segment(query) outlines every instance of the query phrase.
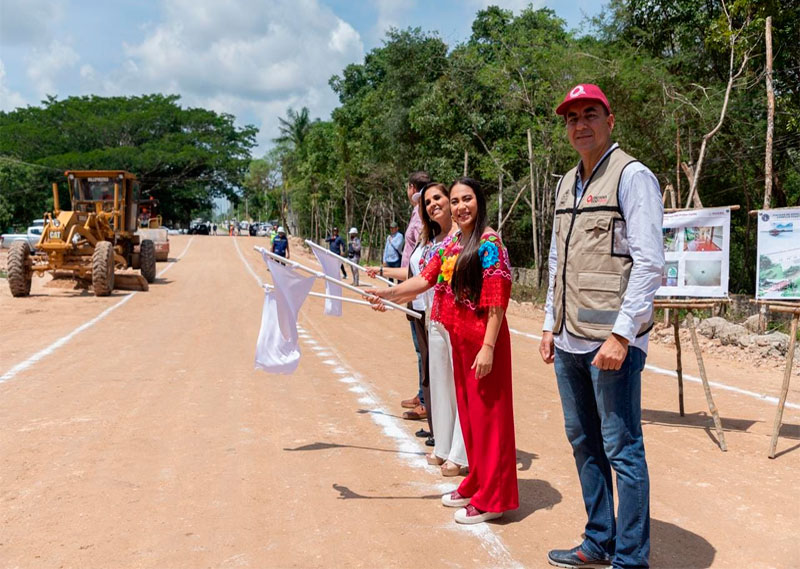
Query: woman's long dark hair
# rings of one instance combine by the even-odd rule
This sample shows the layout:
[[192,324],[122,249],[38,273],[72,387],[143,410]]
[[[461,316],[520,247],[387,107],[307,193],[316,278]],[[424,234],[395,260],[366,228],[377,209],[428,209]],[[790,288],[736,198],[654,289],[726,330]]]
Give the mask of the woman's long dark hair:
[[472,232],[466,241],[462,241],[462,250],[458,257],[451,281],[451,286],[456,298],[462,300],[467,299],[475,303],[479,301],[482,285],[483,270],[479,252],[480,241],[487,224],[487,208],[485,196],[479,184],[476,180],[467,177],[463,177],[456,180],[450,187],[451,192],[456,185],[464,185],[469,187],[473,190],[477,203],[477,214]]
[[439,189],[443,194],[449,198],[449,190],[444,184],[437,182],[431,182],[422,188],[418,205],[420,217],[422,221],[423,225],[419,241],[423,244],[433,240],[436,235],[441,232],[441,228],[438,223],[431,219],[427,212],[425,204],[425,196],[428,191],[435,189]]

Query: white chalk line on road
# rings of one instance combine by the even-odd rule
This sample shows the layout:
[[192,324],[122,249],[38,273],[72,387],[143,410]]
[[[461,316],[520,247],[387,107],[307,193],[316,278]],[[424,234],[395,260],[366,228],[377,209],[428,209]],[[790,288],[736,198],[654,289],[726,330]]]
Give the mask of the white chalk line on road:
[[[368,412],[373,422],[380,427],[384,434],[395,442],[398,458],[405,461],[410,467],[433,472],[438,470],[428,465],[420,454],[419,443],[402,427],[403,423],[386,410],[380,398],[371,388],[361,375],[347,366],[338,351],[333,346],[319,346],[307,330],[298,323],[298,337],[314,351],[322,363],[331,367],[333,372],[339,376],[339,381],[348,386],[349,391],[359,396],[358,402],[368,408]],[[453,523],[459,530],[469,532],[479,539],[482,546],[493,559],[493,567],[505,567],[511,569],[521,569],[525,567],[514,559],[501,539],[488,524],[478,524],[470,526],[463,526]],[[250,265],[243,255],[236,239],[234,239],[235,246],[240,258],[261,288],[263,288],[263,282]],[[432,486],[432,490],[439,494],[444,494],[455,489],[452,484],[445,483]],[[448,525],[445,529],[454,529],[452,525]]]
[[[76,336],[86,330],[90,328],[127,302],[136,295],[139,291],[133,291],[115,304],[106,309],[97,316],[74,329],[68,334],[60,338],[45,348],[34,354],[27,359],[13,367],[0,377],[0,383],[7,381],[34,365],[54,352],[66,344]],[[192,237],[189,241],[181,254],[157,274],[157,278],[163,275],[178,260],[185,254],[195,237]]]
[[[774,404],[779,404],[779,398],[759,393],[714,381],[708,381],[709,385],[716,388],[757,399]],[[677,372],[673,370],[669,370],[652,365],[646,364],[645,369],[660,375],[671,377],[677,379]],[[516,330],[517,329],[509,328],[511,333],[539,341],[541,340],[541,336]],[[702,384],[702,379],[689,374],[683,373],[682,376],[684,379],[694,383]],[[784,406],[793,409],[800,409],[800,405],[787,401]]]

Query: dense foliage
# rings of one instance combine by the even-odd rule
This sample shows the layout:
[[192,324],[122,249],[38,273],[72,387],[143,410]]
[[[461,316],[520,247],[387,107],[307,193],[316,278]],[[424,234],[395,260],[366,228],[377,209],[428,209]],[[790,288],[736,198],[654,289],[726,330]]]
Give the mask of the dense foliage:
[[180,108],[177,96],[151,95],[139,97],[72,97],[60,101],[50,97],[41,106],[0,113],[0,229],[15,226],[20,229],[52,207],[51,183],[57,182],[64,186],[62,204],[67,204],[64,171],[68,169],[122,169],[137,174],[145,197],[151,196],[159,200],[161,212],[165,220],[186,223],[195,212],[210,211],[214,196],[225,196],[238,201],[237,188],[241,186],[250,163],[250,151],[255,145],[256,128],[252,127],[237,128],[232,116],[198,108]]

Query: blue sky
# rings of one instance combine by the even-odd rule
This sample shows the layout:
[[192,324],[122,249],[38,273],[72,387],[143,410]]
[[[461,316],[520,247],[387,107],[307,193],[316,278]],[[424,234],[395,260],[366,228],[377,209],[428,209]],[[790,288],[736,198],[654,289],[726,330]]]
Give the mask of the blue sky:
[[[338,101],[328,86],[328,79],[350,63],[362,61],[366,52],[380,45],[388,27],[417,27],[436,32],[451,47],[467,38],[475,12],[493,3],[517,13],[529,3],[525,0],[365,0],[360,2],[335,0],[0,0],[0,111],[38,103],[48,94],[63,98],[73,95],[136,95],[155,92],[180,94],[183,106],[200,106],[235,115],[240,124],[254,124],[260,129],[258,155],[267,149],[277,132],[278,116],[285,116],[286,109],[308,106],[313,117],[327,118]],[[533,7],[550,7],[574,29],[579,28],[584,17],[598,14],[605,3],[601,0],[579,0],[572,2],[536,0]]]

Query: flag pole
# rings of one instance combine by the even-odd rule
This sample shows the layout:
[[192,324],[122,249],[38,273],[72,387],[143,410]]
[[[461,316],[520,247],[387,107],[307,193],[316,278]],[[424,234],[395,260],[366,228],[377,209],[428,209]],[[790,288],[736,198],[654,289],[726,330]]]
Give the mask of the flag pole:
[[[344,297],[336,296],[313,292],[309,292],[307,296],[312,296],[320,298],[340,301],[352,303],[362,305],[369,306],[373,306],[370,302],[363,300],[355,299]],[[269,289],[275,289],[274,285],[268,283],[264,283],[264,288]],[[392,308],[387,306],[387,310],[393,310]]]
[[[310,240],[306,239],[304,242],[313,248],[336,258],[342,262],[354,268],[367,272],[366,268],[363,267],[358,264],[331,251],[317,244]],[[394,283],[388,279],[376,274],[376,279],[388,284],[390,286],[394,286]]]
[[[254,246],[255,250],[279,262],[307,272],[317,277],[352,291],[366,298],[381,298],[374,295],[368,294],[364,291],[356,287],[327,275],[323,272],[317,271],[294,261],[287,259],[258,246]],[[384,304],[415,318],[422,318],[421,314],[405,307],[384,299],[380,299]]]

